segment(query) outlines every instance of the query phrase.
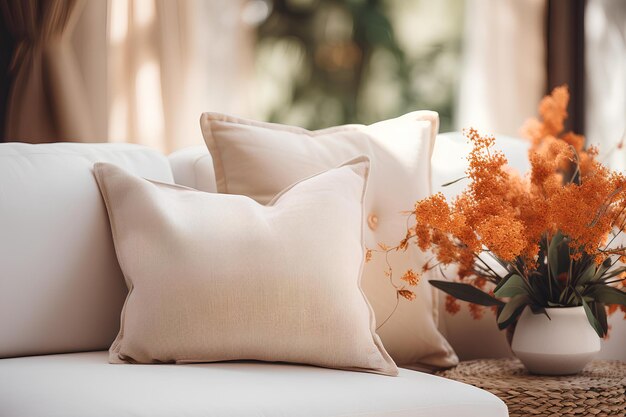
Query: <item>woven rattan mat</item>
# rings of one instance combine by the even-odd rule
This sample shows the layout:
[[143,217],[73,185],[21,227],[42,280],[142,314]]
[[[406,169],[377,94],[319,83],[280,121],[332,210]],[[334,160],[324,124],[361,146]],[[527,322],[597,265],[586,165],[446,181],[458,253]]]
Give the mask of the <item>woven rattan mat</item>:
[[457,367],[444,371],[439,371],[437,375],[473,385],[486,390],[501,398],[507,405],[511,416],[565,416],[592,416],[596,417],[611,416],[626,416],[626,362],[616,361],[592,361],[579,375],[567,376],[538,376],[529,374],[517,359],[498,359],[496,360],[480,360],[461,362]]

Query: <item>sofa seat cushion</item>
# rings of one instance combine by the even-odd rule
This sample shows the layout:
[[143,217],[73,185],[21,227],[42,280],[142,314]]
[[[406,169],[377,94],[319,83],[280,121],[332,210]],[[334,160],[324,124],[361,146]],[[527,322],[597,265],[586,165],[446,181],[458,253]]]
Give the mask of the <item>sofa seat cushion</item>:
[[386,417],[457,416],[506,417],[507,409],[503,402],[490,393],[468,385],[411,370],[401,369],[398,377],[335,370],[299,365],[236,362],[184,365],[141,365],[109,364],[107,351],[17,358],[0,360],[0,415],[18,417],[47,417],[54,416],[75,417],[125,416],[168,417],[177,416],[196,417],[249,417],[253,416],[328,417]]

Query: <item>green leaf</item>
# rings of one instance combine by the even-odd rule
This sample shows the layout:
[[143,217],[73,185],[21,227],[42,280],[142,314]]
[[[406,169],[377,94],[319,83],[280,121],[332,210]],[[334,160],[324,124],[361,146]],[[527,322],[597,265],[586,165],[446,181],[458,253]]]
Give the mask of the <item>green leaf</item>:
[[452,185],[464,179],[466,179],[468,178],[466,175],[455,180],[445,183],[441,185],[442,188],[445,187]]
[[432,280],[429,281],[431,285],[458,299],[485,306],[494,306],[503,305],[504,303],[475,287],[469,284],[452,282],[439,280]]
[[548,247],[548,265],[550,269],[553,279],[556,279],[561,269],[563,269],[559,267],[560,256],[559,258],[560,247],[564,240],[564,236],[559,230],[552,238]]
[[529,295],[529,289],[526,283],[522,277],[516,274],[512,274],[500,287],[501,288],[496,289],[494,293],[496,297],[513,297],[520,294],[524,294]]
[[600,323],[594,315],[588,303],[583,299],[582,302],[586,315],[590,324],[594,329],[600,338],[604,337],[605,334]]
[[[510,317],[510,318],[500,323],[497,323],[498,328],[501,330],[505,329],[510,326],[517,322],[518,319],[521,314],[524,310],[525,306],[521,306],[520,308],[516,309]],[[501,313],[502,309],[501,310],[500,308],[499,313]]]
[[595,274],[592,280],[593,281],[599,280],[606,275],[608,271],[611,266],[611,259],[607,258],[603,263],[598,266]]
[[512,318],[518,315],[524,307],[530,303],[531,299],[525,294],[514,296],[506,305],[505,305],[500,313],[497,318],[497,322],[499,326],[507,322]]
[[[572,292],[568,298],[565,304],[567,306],[575,306],[579,304],[574,302],[576,301],[576,300],[581,298],[576,292]],[[575,288],[574,291],[576,291]]]
[[[504,261],[494,254],[492,253],[494,252],[488,252],[492,259],[494,260],[505,269],[508,269],[510,265],[509,264],[508,262]],[[513,273],[508,273],[511,274]]]
[[510,272],[501,279],[500,280],[494,289],[494,293],[505,284],[508,279],[513,275],[514,275],[514,272]]
[[595,301],[600,302],[606,304],[615,304],[626,305],[626,292],[620,290],[614,287],[608,285],[600,284],[589,286],[587,291],[585,295],[591,296]]
[[594,262],[592,262],[579,276],[576,281],[575,285],[581,285],[586,283],[592,280],[594,277],[596,273],[596,266]]
[[529,304],[529,306],[533,314],[542,314],[546,315],[546,316],[549,320],[550,318],[545,308],[546,307],[536,305],[534,304]]
[[594,302],[589,304],[593,314],[599,322],[604,334],[606,335],[608,331],[607,313],[606,312],[605,305],[602,303]]
[[626,267],[618,267],[608,271],[605,270],[603,274],[597,277],[600,280],[605,281],[614,277],[621,274],[621,273],[626,272]]

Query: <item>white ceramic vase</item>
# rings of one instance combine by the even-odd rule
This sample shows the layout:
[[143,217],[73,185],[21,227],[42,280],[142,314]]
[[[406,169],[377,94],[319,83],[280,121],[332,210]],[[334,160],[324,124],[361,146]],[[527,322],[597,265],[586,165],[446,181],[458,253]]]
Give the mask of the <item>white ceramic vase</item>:
[[583,307],[572,307],[548,308],[545,309],[550,318],[543,314],[533,314],[530,308],[526,307],[520,317],[516,326],[511,345],[514,353],[531,373],[549,375],[565,375],[578,373],[600,350],[600,339],[588,321]]

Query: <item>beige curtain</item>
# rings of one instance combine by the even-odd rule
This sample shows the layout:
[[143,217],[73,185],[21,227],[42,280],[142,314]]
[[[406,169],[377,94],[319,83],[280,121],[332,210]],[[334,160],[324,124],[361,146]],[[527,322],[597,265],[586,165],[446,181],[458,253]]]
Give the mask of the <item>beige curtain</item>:
[[35,143],[57,141],[84,141],[95,140],[90,116],[81,75],[70,42],[70,36],[84,2],[80,0],[23,0],[17,1],[3,0],[0,4],[3,22],[17,42],[11,65],[11,79],[7,110],[6,138],[10,141],[21,141]]
[[187,146],[203,143],[199,125],[200,114],[205,111],[221,111],[242,114],[247,113],[244,96],[250,78],[252,49],[251,28],[241,22],[241,12],[244,2],[240,0],[226,2],[214,0],[109,0],[109,124],[109,140],[117,142],[133,142],[151,146],[166,152]]
[[108,105],[107,99],[108,95],[107,42],[107,16],[108,6],[107,1],[86,1],[73,31],[72,44],[85,87],[85,95],[87,99],[95,136],[100,143],[108,140]]
[[486,132],[518,136],[520,128],[526,119],[536,114],[538,104],[544,93],[546,84],[545,67],[545,22],[546,0],[467,0],[466,7],[463,53],[458,109],[457,128],[476,127]]
[[585,127],[588,144],[600,145],[600,158],[612,168],[626,172],[626,2],[618,0],[588,0],[585,12],[585,82]]

